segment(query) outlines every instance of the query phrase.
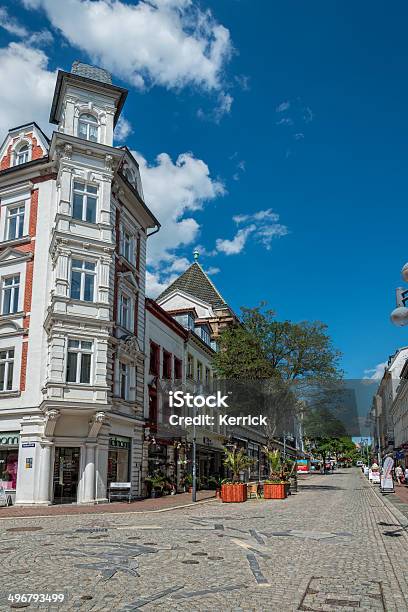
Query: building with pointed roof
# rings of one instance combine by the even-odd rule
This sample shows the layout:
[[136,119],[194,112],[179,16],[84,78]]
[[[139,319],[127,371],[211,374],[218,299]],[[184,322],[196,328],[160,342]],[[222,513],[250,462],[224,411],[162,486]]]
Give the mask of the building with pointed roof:
[[238,322],[238,318],[225,300],[198,261],[198,253],[194,252],[194,261],[187,270],[183,273],[160,294],[156,301],[161,307],[183,323],[180,318],[190,314],[195,326],[199,330],[201,326],[206,325],[210,326],[211,339],[215,344],[221,332],[226,327]]

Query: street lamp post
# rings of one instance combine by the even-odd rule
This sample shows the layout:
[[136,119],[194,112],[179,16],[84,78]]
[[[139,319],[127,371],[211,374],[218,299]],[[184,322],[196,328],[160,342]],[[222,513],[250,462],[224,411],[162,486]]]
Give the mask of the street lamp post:
[[[196,474],[197,470],[196,461],[196,430],[195,419],[193,419],[193,433],[192,456],[192,502],[197,502],[197,481]],[[196,415],[196,409],[194,406],[193,412],[194,418]]]

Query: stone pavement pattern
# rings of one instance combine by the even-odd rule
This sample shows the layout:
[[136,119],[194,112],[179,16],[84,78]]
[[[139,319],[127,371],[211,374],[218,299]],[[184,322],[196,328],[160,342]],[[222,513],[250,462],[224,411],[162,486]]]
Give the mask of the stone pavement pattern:
[[[63,606],[40,606],[41,610],[128,611],[136,610],[153,611],[230,610],[235,612],[252,610],[273,611],[309,610],[318,612],[368,610],[398,612],[408,611],[408,587],[406,579],[408,564],[408,535],[358,470],[346,470],[326,476],[314,475],[303,480],[298,494],[287,499],[274,501],[252,500],[242,504],[222,504],[217,501],[156,514],[80,515],[0,520],[0,554],[2,561],[0,592],[0,610],[11,610],[7,599],[8,593],[64,593],[66,598]],[[31,603],[30,609],[38,609],[38,604]]]

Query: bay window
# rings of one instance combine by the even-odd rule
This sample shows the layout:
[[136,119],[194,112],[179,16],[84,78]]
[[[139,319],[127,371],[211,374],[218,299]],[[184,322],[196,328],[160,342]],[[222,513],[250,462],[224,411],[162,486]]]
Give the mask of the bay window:
[[91,379],[92,354],[93,344],[91,341],[73,339],[68,340],[67,360],[66,381],[69,382],[85,384],[90,384]]
[[71,269],[71,277],[70,298],[90,302],[94,301],[96,268],[96,264],[87,260],[73,259]]
[[97,187],[78,181],[74,181],[73,186],[73,196],[72,215],[74,218],[92,223],[96,222],[97,203],[98,193]]
[[78,125],[78,137],[94,142],[98,142],[98,122],[96,118],[92,115],[88,113],[83,113],[79,116]]

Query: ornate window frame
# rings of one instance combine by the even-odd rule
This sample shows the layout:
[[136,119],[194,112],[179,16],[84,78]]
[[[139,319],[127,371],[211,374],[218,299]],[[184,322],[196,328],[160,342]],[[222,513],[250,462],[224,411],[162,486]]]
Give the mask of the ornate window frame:
[[22,137],[17,140],[13,145],[11,151],[11,158],[10,160],[11,166],[17,166],[17,160],[20,149],[24,146],[28,146],[28,158],[26,163],[32,160],[32,153],[33,145],[30,139],[26,137]]

